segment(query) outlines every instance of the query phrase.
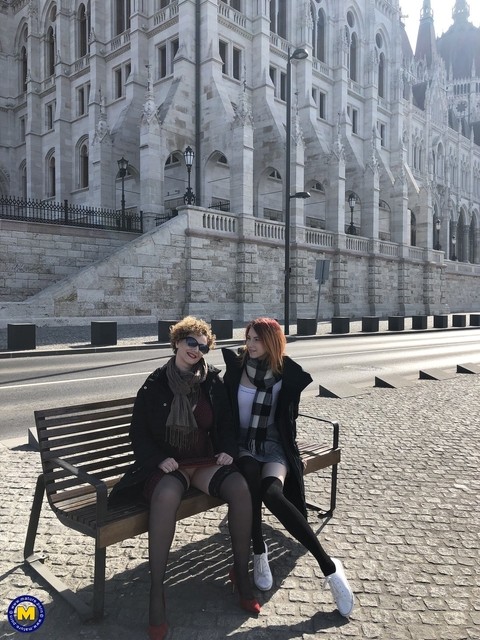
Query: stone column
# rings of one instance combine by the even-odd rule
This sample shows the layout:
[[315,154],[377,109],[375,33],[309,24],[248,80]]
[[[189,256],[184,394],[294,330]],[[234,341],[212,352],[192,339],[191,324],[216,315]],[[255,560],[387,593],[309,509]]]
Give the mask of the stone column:
[[238,215],[253,215],[253,121],[252,112],[247,98],[245,86],[242,90],[232,126],[232,145],[233,153],[229,159],[230,169],[230,210]]
[[157,215],[163,212],[164,162],[161,162],[165,155],[162,151],[161,144],[161,129],[154,97],[153,86],[150,65],[148,69],[147,89],[141,118],[140,135],[140,172],[141,176],[140,187],[140,209],[143,213],[144,232],[155,227],[155,219]]

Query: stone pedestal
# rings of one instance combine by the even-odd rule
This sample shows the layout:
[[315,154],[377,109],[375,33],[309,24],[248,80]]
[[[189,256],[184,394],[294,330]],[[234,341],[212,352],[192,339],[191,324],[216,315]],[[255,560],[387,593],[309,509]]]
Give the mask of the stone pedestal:
[[345,316],[334,316],[331,320],[331,332],[335,334],[342,334],[349,333],[350,329],[350,318]]
[[466,327],[466,315],[464,314],[456,314],[452,316],[452,326],[455,327]]
[[30,350],[36,348],[36,325],[28,323],[20,323],[16,324],[7,324],[7,350]]
[[420,315],[418,316],[413,316],[412,319],[412,329],[417,330],[422,330],[427,329],[428,317],[427,315]]
[[379,328],[379,316],[364,316],[362,319],[362,332],[378,332]]
[[158,320],[158,341],[162,343],[168,343],[170,340],[170,334],[169,330],[171,326],[178,322],[175,320]]
[[91,321],[91,344],[94,346],[100,346],[117,345],[117,322],[113,321]]
[[435,315],[433,316],[434,328],[447,328],[448,326],[448,315],[444,314],[438,314],[440,315]]
[[317,320],[314,318],[297,318],[297,335],[301,336],[310,335],[316,335],[317,331]]
[[217,340],[230,339],[233,337],[233,320],[214,320],[212,319],[210,324],[213,332],[215,335]]
[[389,316],[388,319],[388,330],[391,331],[403,331],[404,329],[404,324],[405,320],[404,316]]

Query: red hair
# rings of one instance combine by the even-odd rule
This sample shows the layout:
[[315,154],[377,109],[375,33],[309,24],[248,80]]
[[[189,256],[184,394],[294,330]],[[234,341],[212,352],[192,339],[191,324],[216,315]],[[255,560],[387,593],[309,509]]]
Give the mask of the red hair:
[[[286,339],[282,329],[278,322],[274,319],[265,317],[261,317],[249,322],[245,331],[245,339],[252,328],[263,342],[266,352],[265,357],[269,367],[276,374],[281,374],[283,367],[283,358],[285,351],[286,343]],[[246,350],[244,356],[247,357],[248,353]]]

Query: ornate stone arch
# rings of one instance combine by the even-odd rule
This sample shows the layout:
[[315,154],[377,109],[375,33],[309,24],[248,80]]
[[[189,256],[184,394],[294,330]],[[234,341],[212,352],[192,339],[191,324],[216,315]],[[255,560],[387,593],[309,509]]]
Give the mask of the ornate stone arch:
[[231,174],[229,162],[227,157],[221,150],[214,150],[207,159],[205,165],[205,182],[204,193],[207,207],[215,208],[226,211],[230,211],[231,191]]

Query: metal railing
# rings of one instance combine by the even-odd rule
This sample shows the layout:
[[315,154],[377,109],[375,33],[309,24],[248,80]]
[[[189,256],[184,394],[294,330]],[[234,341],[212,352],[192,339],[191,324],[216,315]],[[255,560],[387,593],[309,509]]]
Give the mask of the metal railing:
[[222,200],[217,200],[213,199],[215,200],[210,204],[208,208],[222,211],[229,212],[230,210],[230,201],[226,200],[220,201]]
[[9,196],[0,196],[0,218],[13,220],[80,227],[128,231],[138,233],[143,233],[143,222],[142,215],[135,209],[127,209],[123,212],[105,208],[97,208],[79,205],[72,205],[66,200],[62,203],[47,200],[25,199]]

